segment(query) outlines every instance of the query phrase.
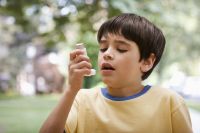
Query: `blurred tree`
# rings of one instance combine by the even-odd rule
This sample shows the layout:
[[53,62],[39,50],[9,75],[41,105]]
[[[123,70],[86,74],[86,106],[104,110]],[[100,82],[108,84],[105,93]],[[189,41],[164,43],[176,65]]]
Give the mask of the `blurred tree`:
[[[88,55],[91,57],[94,68],[97,69],[97,61],[98,47],[96,39],[96,32],[101,24],[107,19],[122,12],[132,12],[146,17],[152,21],[161,28],[166,36],[167,43],[165,52],[163,58],[156,71],[158,79],[165,79],[171,74],[167,69],[171,66],[170,64],[176,63],[180,64],[178,68],[190,74],[195,74],[194,70],[190,68],[190,64],[194,63],[198,64],[199,50],[200,50],[199,27],[200,12],[199,8],[200,2],[197,0],[192,0],[184,1],[179,0],[175,1],[171,0],[131,0],[72,0],[34,0],[30,1],[24,0],[20,0],[16,1],[12,0],[0,0],[0,16],[1,20],[7,20],[6,23],[0,22],[2,25],[0,28],[1,38],[6,34],[12,38],[10,41],[5,41],[5,36],[0,42],[2,44],[12,51],[9,55],[3,58],[0,58],[2,64],[10,67],[4,67],[0,66],[0,70],[3,71],[3,69],[8,68],[13,71],[13,66],[17,66],[19,69],[23,64],[24,56],[26,45],[28,45],[35,40],[39,40],[40,44],[45,46],[47,52],[56,49],[59,51],[68,48],[73,48],[73,45],[78,42],[84,42],[88,48]],[[86,78],[85,83],[86,88],[90,87],[96,84],[100,79],[99,75],[94,77]],[[15,68],[13,76],[17,73]],[[7,23],[13,23],[10,25]]]
[[[16,69],[12,77],[16,77],[18,71],[23,65],[26,57],[20,58],[20,54],[14,54],[17,53],[21,53],[23,56],[27,48],[22,45],[27,45],[32,44],[33,40],[39,40],[39,44],[45,45],[46,51],[50,51],[53,49],[62,49],[68,47],[73,47],[74,44],[78,42],[84,42],[90,50],[88,50],[88,55],[92,58],[93,62],[94,68],[97,69],[97,56],[98,52],[97,47],[98,47],[97,43],[95,39],[95,35],[96,31],[102,22],[106,20],[108,16],[119,13],[119,9],[115,9],[106,1],[94,0],[73,0],[75,1],[67,0],[59,0],[55,1],[49,0],[44,1],[36,0],[31,1],[22,0],[16,1],[8,0],[0,1],[1,6],[0,11],[2,17],[12,17],[14,26],[18,26],[20,30],[9,32],[13,38],[13,41],[9,43],[9,50],[13,49],[16,50],[4,59],[10,63],[2,63],[10,67],[3,67],[10,70],[11,66],[15,66],[18,65],[18,69]],[[93,85],[100,80],[98,76],[86,79],[85,87],[87,88]],[[12,57],[22,63],[12,62],[10,60]],[[60,47],[58,43],[68,44]],[[110,13],[107,12],[109,8]],[[23,47],[22,50],[18,48]],[[13,36],[14,34],[19,36]],[[7,25],[4,26],[7,27]]]

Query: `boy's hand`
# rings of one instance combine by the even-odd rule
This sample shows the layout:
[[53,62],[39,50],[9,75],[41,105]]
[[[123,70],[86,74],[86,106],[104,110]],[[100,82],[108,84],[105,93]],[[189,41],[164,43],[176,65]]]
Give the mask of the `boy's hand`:
[[84,55],[84,51],[79,49],[76,49],[71,52],[70,53],[70,61],[68,69],[69,73],[69,80],[68,78],[69,89],[72,91],[77,91],[77,92],[81,89],[83,81],[84,75],[89,74],[90,74],[90,73],[92,66],[88,57]]

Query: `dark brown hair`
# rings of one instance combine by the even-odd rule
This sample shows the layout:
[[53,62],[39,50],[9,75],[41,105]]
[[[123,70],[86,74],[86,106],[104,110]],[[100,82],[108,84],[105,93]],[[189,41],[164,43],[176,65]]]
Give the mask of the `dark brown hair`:
[[129,13],[125,13],[118,16],[114,17],[107,21],[102,24],[98,32],[97,37],[98,42],[101,40],[102,36],[106,36],[109,33],[118,35],[122,35],[125,38],[129,40],[133,41],[138,45],[140,53],[140,61],[143,59],[148,59],[151,54],[151,53],[155,54],[156,59],[152,68],[148,71],[143,74],[142,79],[143,80],[147,78],[151,73],[160,60],[164,50],[165,44],[165,38],[161,30],[158,28],[152,23],[145,18],[137,15]]

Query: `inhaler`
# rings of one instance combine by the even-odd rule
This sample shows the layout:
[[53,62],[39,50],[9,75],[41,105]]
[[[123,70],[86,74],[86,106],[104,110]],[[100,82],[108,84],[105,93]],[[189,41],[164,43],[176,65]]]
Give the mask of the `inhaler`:
[[[87,56],[87,51],[83,43],[78,43],[80,44],[76,44],[76,49],[80,49],[83,50],[85,56]],[[83,75],[86,76],[91,76],[96,74],[96,70],[95,69],[91,69],[90,74],[88,75]]]

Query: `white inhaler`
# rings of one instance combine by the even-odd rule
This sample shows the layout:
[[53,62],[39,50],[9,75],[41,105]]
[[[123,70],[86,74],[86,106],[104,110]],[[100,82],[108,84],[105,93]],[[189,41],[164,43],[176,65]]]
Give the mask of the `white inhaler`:
[[[87,51],[83,43],[78,43],[80,44],[76,44],[76,49],[80,49],[83,50],[85,56],[87,56]],[[84,76],[92,76],[96,74],[96,70],[95,69],[91,69],[90,74]]]

